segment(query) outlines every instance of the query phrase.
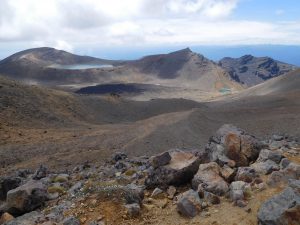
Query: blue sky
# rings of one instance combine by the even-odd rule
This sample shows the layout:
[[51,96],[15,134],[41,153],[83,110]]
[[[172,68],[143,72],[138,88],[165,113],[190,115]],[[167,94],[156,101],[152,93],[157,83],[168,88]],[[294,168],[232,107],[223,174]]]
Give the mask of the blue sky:
[[[265,51],[265,55],[272,54],[276,56],[287,50],[286,54],[293,55],[290,59],[294,58],[293,48],[284,48],[279,46],[300,46],[300,0],[294,0],[121,0],[51,0],[47,1],[33,0],[0,0],[0,59],[20,50],[35,47],[48,46],[86,55],[114,58],[128,58],[139,57],[143,54],[154,53],[163,53],[183,47],[190,46],[198,51],[205,51],[215,59],[220,57],[219,51],[230,56],[234,56],[251,51],[260,55]],[[244,46],[257,46],[251,49]],[[280,50],[271,51],[273,47]],[[259,46],[270,46],[264,49]]]
[[238,19],[246,20],[250,20],[271,21],[269,22],[278,21],[300,21],[300,13],[299,15],[300,7],[300,0],[242,0],[238,5],[237,9],[233,12],[233,18]]

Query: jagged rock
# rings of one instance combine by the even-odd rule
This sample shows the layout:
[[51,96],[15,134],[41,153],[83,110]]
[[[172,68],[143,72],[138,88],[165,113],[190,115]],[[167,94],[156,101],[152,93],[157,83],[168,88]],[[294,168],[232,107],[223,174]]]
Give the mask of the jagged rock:
[[147,188],[154,188],[158,186],[166,189],[169,185],[179,185],[187,183],[191,180],[198,169],[199,165],[201,161],[199,157],[195,156],[195,154],[189,152],[185,152],[177,150],[169,151],[171,159],[167,165],[161,166],[157,168],[150,170],[147,179],[145,180],[145,184]]
[[285,169],[290,163],[290,160],[286,158],[283,158],[280,163],[280,165],[279,165],[281,170]]
[[244,131],[232,125],[225,124],[217,131],[216,136],[210,138],[208,145],[206,147],[206,152],[210,160],[216,162],[222,166],[225,164],[232,164],[231,160],[235,161],[234,165],[238,167],[243,166],[248,166],[250,162],[254,161],[257,159],[259,152],[262,148],[262,144],[253,136],[248,134]]
[[118,160],[114,166],[116,169],[125,171],[128,167],[124,162],[119,161]]
[[69,194],[73,195],[77,193],[83,186],[83,183],[79,181],[79,182],[76,183],[68,190]]
[[277,141],[281,141],[285,138],[284,137],[283,135],[278,135],[274,134],[272,137],[273,140]]
[[216,195],[212,193],[208,192],[205,191],[204,194],[204,199],[207,203],[215,205],[213,204],[220,204],[220,198]]
[[197,192],[193,190],[189,190],[178,196],[177,209],[180,214],[187,217],[195,217],[201,210],[201,204],[202,202]]
[[171,157],[169,152],[164,152],[160,154],[152,157],[150,159],[151,166],[154,168],[156,168],[166,165],[171,161]]
[[249,188],[248,184],[246,182],[242,181],[235,181],[230,184],[229,191],[229,196],[231,200],[235,202],[239,200],[244,200],[245,198],[245,192],[246,188]]
[[279,184],[280,183],[287,183],[289,179],[300,179],[300,165],[299,165],[295,163],[291,162],[284,169],[280,171],[276,171],[272,172],[268,179],[267,183],[271,186],[275,186]]
[[236,174],[236,170],[226,165],[224,165],[221,169],[221,175],[225,180],[227,182],[231,183],[233,181]]
[[0,218],[0,224],[4,224],[14,219],[14,217],[8,213],[4,213]]
[[117,162],[121,160],[123,160],[127,158],[127,155],[125,153],[121,152],[117,152],[113,155],[113,159],[116,163]]
[[47,176],[48,175],[48,171],[47,167],[46,167],[42,165],[40,165],[40,166],[36,171],[33,176],[34,181],[35,180],[39,180]]
[[124,197],[127,205],[128,204],[132,204],[134,203],[141,204],[144,197],[144,189],[143,187],[132,184],[128,184],[124,189]]
[[9,212],[13,215],[18,215],[33,211],[34,210],[43,205],[46,200],[48,199],[48,195],[46,187],[41,183],[42,182],[32,180],[17,188],[9,191],[7,194],[7,206],[9,210],[7,211]]
[[169,186],[169,188],[167,190],[168,197],[169,199],[173,199],[177,191],[175,187],[173,186]]
[[210,162],[212,163],[201,164],[198,171],[195,175],[192,181],[192,185],[195,190],[197,190],[199,185],[205,190],[209,192],[213,193],[217,195],[221,195],[225,194],[228,190],[228,185],[220,175],[220,168],[218,164],[214,162]]
[[257,160],[257,162],[264,162],[268,160],[272,160],[273,161],[277,164],[279,164],[281,160],[283,157],[282,153],[280,152],[282,151],[276,150],[272,151],[270,150],[265,149],[261,150],[261,151]]
[[254,169],[250,167],[239,167],[236,175],[235,178],[236,181],[243,181],[249,183],[251,183],[257,176],[257,175]]
[[25,178],[29,177],[27,176],[32,173],[31,170],[27,169],[20,169],[16,171],[16,176],[18,177]]
[[63,225],[80,225],[80,222],[77,218],[73,217],[69,217],[67,218],[63,221]]
[[152,199],[154,197],[156,197],[163,193],[163,192],[164,191],[159,188],[155,188],[152,193],[151,195]]
[[299,224],[300,212],[300,181],[293,180],[285,190],[279,194],[271,198],[262,204],[259,210],[258,215],[258,221],[259,225],[288,225]]
[[137,217],[141,214],[140,213],[141,209],[139,204],[135,203],[131,204],[129,204],[125,205],[125,207],[127,211],[127,215],[132,218]]
[[17,177],[5,177],[0,179],[0,200],[5,200],[6,198],[7,192],[11,190],[16,188],[21,185],[21,179]]
[[279,165],[274,162],[275,161],[269,160],[267,160],[263,162],[257,162],[251,165],[251,169],[252,168],[257,172],[255,173],[267,175],[273,172],[274,171],[278,171],[280,169]]

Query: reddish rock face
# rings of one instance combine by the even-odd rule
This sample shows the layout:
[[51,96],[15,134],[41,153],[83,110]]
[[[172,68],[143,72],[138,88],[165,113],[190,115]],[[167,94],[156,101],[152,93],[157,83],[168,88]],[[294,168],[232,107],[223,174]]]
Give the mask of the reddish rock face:
[[205,149],[205,153],[209,161],[217,162],[221,166],[227,165],[232,168],[236,167],[245,166],[249,166],[250,163],[256,160],[258,156],[260,151],[263,147],[263,144],[257,139],[253,136],[247,133],[243,130],[229,124],[224,124],[216,133],[216,135],[211,137]]
[[14,219],[14,217],[8,213],[4,213],[0,218],[0,224],[3,224],[10,221]]
[[248,162],[247,157],[243,154],[242,149],[242,140],[240,136],[236,134],[232,133],[229,133],[225,138],[225,142],[224,142],[226,154],[228,158],[235,161],[237,166],[247,166]]

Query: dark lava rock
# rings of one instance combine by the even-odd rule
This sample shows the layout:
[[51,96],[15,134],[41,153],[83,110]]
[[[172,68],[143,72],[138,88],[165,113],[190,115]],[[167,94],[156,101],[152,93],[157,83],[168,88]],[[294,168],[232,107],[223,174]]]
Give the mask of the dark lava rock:
[[190,190],[185,192],[178,197],[177,208],[178,212],[182,215],[186,217],[195,217],[201,210],[201,204],[202,202],[197,192],[193,190]]
[[289,179],[294,179],[299,180],[300,178],[300,165],[292,162],[288,164],[283,170],[277,171],[272,172],[270,176],[268,178],[268,182],[267,180],[268,185],[273,186],[273,187],[278,185],[280,183],[287,183]]
[[127,155],[125,153],[121,152],[116,152],[113,156],[112,160],[113,159],[116,163],[117,162],[121,160],[123,160],[127,158]]
[[169,152],[171,159],[168,164],[151,169],[146,180],[145,179],[145,184],[147,188],[155,188],[158,186],[166,189],[169,185],[178,185],[185,184],[191,181],[194,176],[198,170],[201,159],[193,153],[189,152],[185,152],[177,150],[174,150]]
[[153,166],[153,168],[157,168],[161,166],[167,165],[171,160],[171,157],[169,152],[164,152],[160,154],[152,157],[150,159],[151,166]]
[[130,185],[125,186],[124,191],[124,197],[127,205],[128,204],[132,204],[134,203],[141,204],[143,199],[144,199],[144,188],[142,186],[138,186],[133,184],[128,184]]
[[237,171],[237,173],[235,177],[235,180],[238,181],[243,181],[249,183],[251,183],[257,176],[257,175],[254,169],[250,167],[239,167]]
[[299,224],[300,212],[300,180],[293,180],[285,190],[281,193],[275,196],[264,202],[259,210],[258,215],[258,225],[294,225]]
[[39,180],[43,178],[47,177],[48,173],[48,171],[47,167],[46,167],[42,165],[40,165],[40,166],[36,171],[33,176],[34,181],[35,180]]
[[134,204],[129,204],[125,205],[125,207],[127,211],[128,216],[132,218],[137,217],[140,215],[141,211],[140,205],[136,203],[132,203]]
[[7,201],[6,199],[7,204],[8,212],[12,214],[13,215],[19,215],[30,212],[38,208],[44,204],[47,199],[48,201],[48,195],[46,187],[41,182],[32,180],[21,186],[15,189],[11,190],[7,193]]
[[0,179],[0,200],[6,200],[6,198],[7,192],[11,190],[16,188],[21,185],[21,179],[17,177],[5,177]]

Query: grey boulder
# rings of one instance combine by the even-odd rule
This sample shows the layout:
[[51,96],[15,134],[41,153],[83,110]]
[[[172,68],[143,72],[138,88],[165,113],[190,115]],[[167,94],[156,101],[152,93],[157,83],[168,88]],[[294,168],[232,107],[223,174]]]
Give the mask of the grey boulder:
[[178,196],[177,209],[180,214],[186,217],[190,217],[191,218],[196,216],[201,210],[201,206],[202,202],[197,192],[193,190],[189,190]]
[[13,215],[19,215],[30,212],[38,208],[44,204],[48,199],[48,195],[46,186],[41,183],[42,182],[32,180],[17,188],[9,191],[7,194],[7,199],[6,201],[9,214],[10,213]]
[[294,225],[299,224],[300,212],[300,181],[293,180],[285,190],[281,193],[271,198],[262,204],[259,210],[258,215],[258,225]]

